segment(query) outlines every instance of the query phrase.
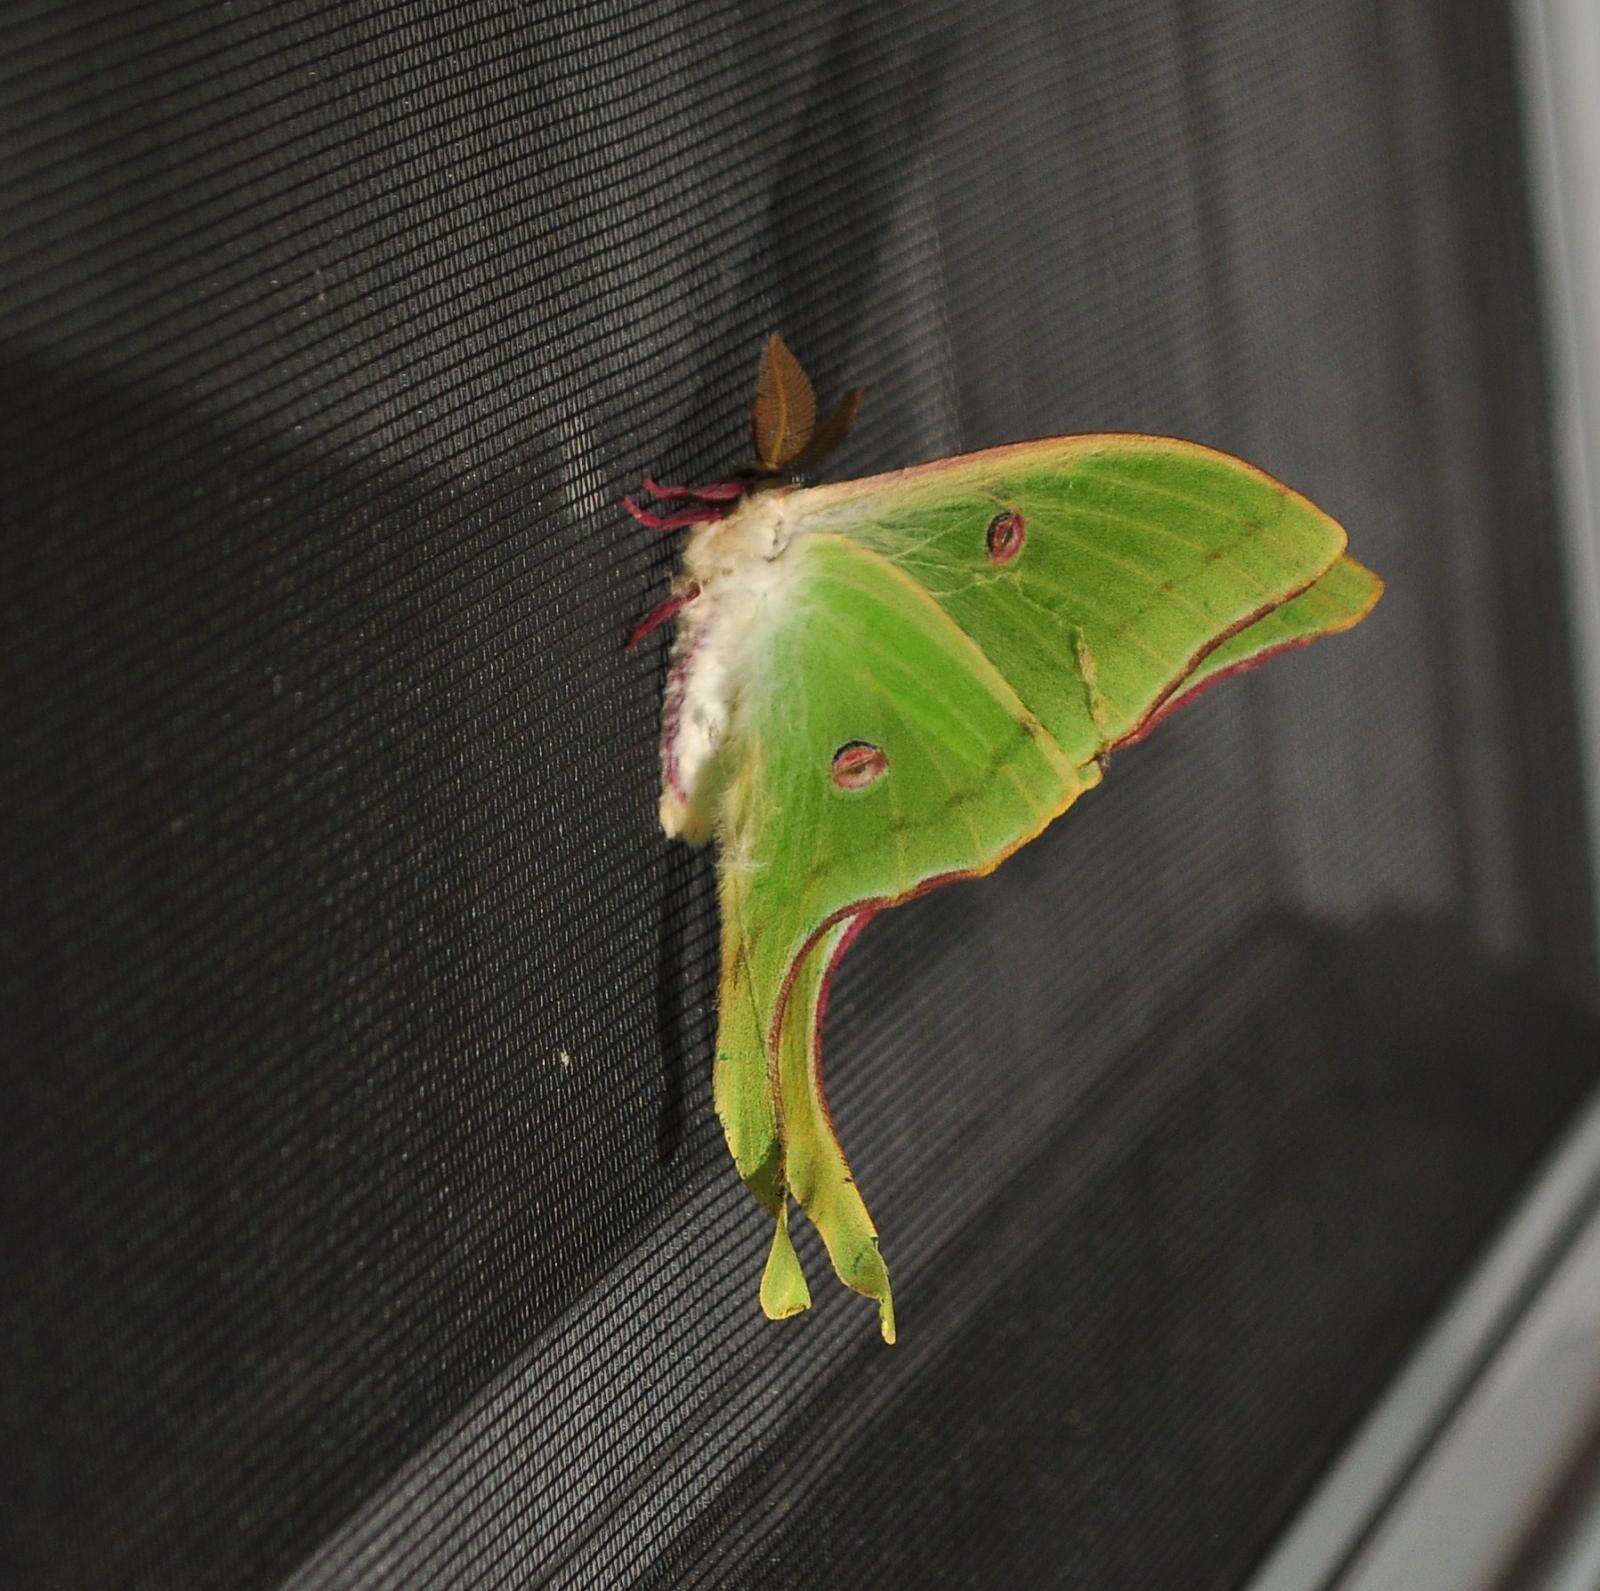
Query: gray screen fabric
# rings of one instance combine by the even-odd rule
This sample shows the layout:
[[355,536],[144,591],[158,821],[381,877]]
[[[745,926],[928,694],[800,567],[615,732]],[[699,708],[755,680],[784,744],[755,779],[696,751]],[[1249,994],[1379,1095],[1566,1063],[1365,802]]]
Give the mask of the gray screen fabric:
[[[1430,0],[929,4],[280,4],[23,0],[9,11],[0,103],[3,981],[0,1569],[9,1585],[1236,1585],[1293,1510],[1597,1079],[1600,1034],[1510,41],[1501,7]],[[674,549],[617,511],[637,477],[713,479],[741,461],[756,350],[779,327],[827,393],[869,387],[841,474],[1039,435],[1108,427],[1183,434],[1243,453],[1342,518],[1390,591],[1366,626],[1215,693],[1113,763],[1104,787],[997,875],[885,917],[846,962],[829,1015],[829,1090],[894,1272],[903,1341],[892,1351],[806,1247],[819,1304],[804,1320],[769,1326],[754,1302],[767,1228],[732,1174],[709,1103],[717,931],[711,867],[655,830],[655,730],[665,650],[621,651],[629,622],[664,593]]]

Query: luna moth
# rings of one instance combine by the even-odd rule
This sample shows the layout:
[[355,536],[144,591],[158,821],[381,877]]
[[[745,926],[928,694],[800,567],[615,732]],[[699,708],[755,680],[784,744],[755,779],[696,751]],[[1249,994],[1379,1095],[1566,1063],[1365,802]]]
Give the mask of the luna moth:
[[811,1298],[788,1228],[793,1204],[815,1224],[840,1281],[878,1303],[882,1338],[895,1341],[893,1296],[877,1233],[835,1132],[824,1094],[821,1035],[830,982],[842,955],[875,914],[955,880],[986,875],[1100,782],[1110,753],[1143,738],[1160,719],[1228,676],[1360,621],[1381,597],[1382,581],[1346,554],[1344,529],[1306,499],[1252,465],[1193,442],[1127,433],[1066,436],[1000,447],[861,479],[803,487],[792,480],[848,431],[861,397],[851,391],[819,425],[809,380],[777,334],[762,352],[753,417],[756,459],[734,478],[710,487],[643,487],[677,509],[659,513],[623,499],[633,517],[658,530],[692,529],[671,594],[635,631],[630,649],[665,619],[677,619],[662,713],[660,823],[670,837],[718,845],[721,963],[713,1096],[738,1173],[774,1224],[758,1296],[769,1318],[806,1310]]

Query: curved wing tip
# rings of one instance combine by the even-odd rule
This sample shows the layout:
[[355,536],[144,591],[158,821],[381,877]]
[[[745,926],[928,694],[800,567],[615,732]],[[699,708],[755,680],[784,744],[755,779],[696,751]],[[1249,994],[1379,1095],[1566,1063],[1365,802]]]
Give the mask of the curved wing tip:
[[781,1321],[803,1313],[811,1307],[811,1301],[808,1297],[802,1301],[793,1301],[775,1306],[763,1298],[762,1303],[763,1314],[768,1320]]
[[1375,603],[1384,593],[1386,589],[1386,581],[1372,569],[1359,559],[1346,552],[1343,557],[1358,571],[1372,582],[1373,588],[1372,602]]
[[763,1312],[769,1319],[781,1320],[803,1312],[812,1305],[809,1288],[787,1231],[787,1206],[775,1222],[774,1236],[760,1284],[760,1301]]
[[1386,590],[1386,584],[1380,577],[1373,575],[1373,586],[1370,595],[1355,617],[1351,624],[1359,623],[1372,613],[1385,594]]
[[873,1263],[865,1275],[855,1269],[848,1274],[842,1268],[838,1273],[846,1285],[877,1304],[879,1312],[879,1324],[884,1343],[892,1345],[897,1339],[896,1319],[890,1280],[874,1239],[871,1248]]
[[1331,634],[1341,633],[1353,628],[1367,618],[1374,610],[1386,593],[1386,583],[1382,577],[1355,558],[1346,553],[1341,560],[1351,565],[1371,584],[1360,606],[1322,633]]

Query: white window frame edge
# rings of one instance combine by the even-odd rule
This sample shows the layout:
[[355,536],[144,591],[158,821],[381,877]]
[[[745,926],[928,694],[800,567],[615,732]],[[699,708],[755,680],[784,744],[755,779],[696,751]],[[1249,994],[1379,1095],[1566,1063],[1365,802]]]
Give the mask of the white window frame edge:
[[[1472,1413],[1474,1393],[1492,1381],[1495,1364],[1516,1358],[1516,1343],[1571,1255],[1581,1253],[1584,1236],[1600,1232],[1600,1098],[1591,1103],[1478,1265],[1248,1584],[1250,1591],[1364,1591],[1386,1582],[1372,1577],[1372,1553],[1396,1532],[1437,1474],[1430,1463],[1446,1450],[1450,1428]],[[1464,1591],[1473,1582],[1459,1578],[1459,1561],[1441,1555],[1434,1561],[1411,1561],[1399,1583],[1407,1591]],[[1600,1385],[1600,1291],[1591,1288],[1587,1337],[1593,1347],[1595,1380]],[[1570,1448],[1572,1433],[1552,1424],[1541,1435],[1564,1454]],[[1537,1468],[1525,1451],[1515,1456],[1525,1476]],[[1491,1501],[1503,1508],[1506,1494],[1499,1489]],[[1457,1578],[1434,1578],[1438,1569]],[[1393,1557],[1378,1566],[1387,1572]]]
[[[1600,874],[1600,8],[1591,0],[1517,0],[1513,9],[1540,269],[1558,495],[1562,523],[1591,862]],[[1600,924],[1600,887],[1595,888],[1595,912]]]

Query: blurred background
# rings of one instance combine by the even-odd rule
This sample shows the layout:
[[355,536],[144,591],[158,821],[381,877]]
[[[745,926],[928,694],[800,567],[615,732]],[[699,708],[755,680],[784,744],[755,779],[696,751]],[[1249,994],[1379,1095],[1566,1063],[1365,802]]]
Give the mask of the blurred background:
[[[1600,1116],[1595,836],[1600,822],[1600,17],[1586,0],[1055,0],[1051,3],[383,3],[13,0],[0,76],[1,913],[0,1577],[17,1586],[705,1585],[1588,1586],[1600,1374]],[[675,550],[618,511],[639,478],[716,480],[744,458],[756,354],[779,328],[824,394],[868,388],[834,478],[1037,436],[1108,428],[1180,434],[1248,457],[1332,512],[1389,591],[1368,623],[1212,693],[1115,761],[1103,787],[997,874],[883,917],[846,962],[828,1013],[829,1094],[894,1274],[902,1341],[886,1350],[865,1303],[827,1282],[808,1317],[773,1326],[755,1304],[768,1227],[732,1173],[709,1099],[718,935],[712,859],[663,840],[655,816],[663,642],[623,655],[628,625],[665,594]]]

